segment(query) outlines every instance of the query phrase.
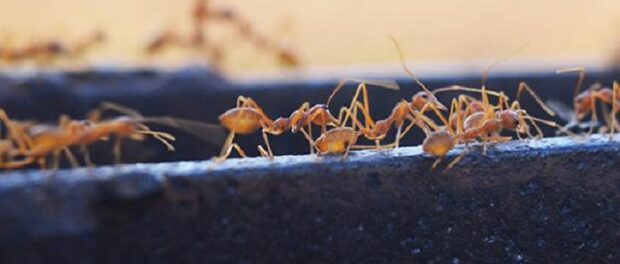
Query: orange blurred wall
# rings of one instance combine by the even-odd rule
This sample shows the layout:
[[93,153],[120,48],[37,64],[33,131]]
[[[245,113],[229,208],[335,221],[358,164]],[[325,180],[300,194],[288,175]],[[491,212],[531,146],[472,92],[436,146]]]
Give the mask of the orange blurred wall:
[[[461,60],[498,57],[512,52],[525,44],[528,48],[521,56],[540,58],[593,58],[597,60],[608,60],[620,46],[620,0],[587,1],[571,0],[558,1],[513,0],[509,1],[477,0],[427,0],[407,1],[385,0],[316,0],[310,1],[288,0],[241,0],[219,1],[213,0],[214,5],[231,6],[256,23],[259,30],[287,42],[296,47],[308,67],[320,67],[341,65],[394,63],[396,59],[394,48],[386,36],[390,34],[397,36],[405,47],[410,58],[418,61]],[[58,36],[74,39],[96,27],[105,28],[109,34],[110,42],[90,58],[92,62],[128,65],[139,63],[181,64],[190,59],[187,54],[169,54],[159,59],[147,61],[140,53],[140,48],[148,37],[162,27],[171,27],[187,31],[187,14],[193,1],[160,0],[4,0],[0,2],[0,32],[18,42],[34,38]],[[273,64],[268,57],[256,54],[248,45],[236,44],[226,69],[239,73],[273,70]],[[235,41],[232,35],[224,31],[219,36],[224,41]]]

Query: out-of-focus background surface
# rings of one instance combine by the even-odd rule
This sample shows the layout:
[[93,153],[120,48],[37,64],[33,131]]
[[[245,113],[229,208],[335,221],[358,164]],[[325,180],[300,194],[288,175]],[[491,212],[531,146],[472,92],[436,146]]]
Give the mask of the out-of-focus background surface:
[[[470,61],[488,61],[511,53],[525,46],[517,59],[564,62],[568,64],[583,63],[608,66],[620,60],[620,1],[614,0],[589,1],[571,0],[536,1],[442,0],[405,1],[343,0],[286,1],[276,0],[239,0],[221,1],[211,0],[209,5],[233,8],[240,15],[248,19],[258,31],[294,48],[299,55],[302,69],[343,68],[354,65],[393,65],[398,61],[394,48],[386,34],[397,36],[406,51],[409,60],[421,63],[432,63]],[[0,4],[1,29],[2,38],[13,43],[22,43],[37,38],[58,38],[75,39],[97,28],[104,29],[109,37],[107,43],[87,57],[88,62],[95,65],[109,65],[128,66],[149,64],[171,66],[200,62],[196,57],[184,52],[170,52],[154,58],[146,58],[141,50],[145,42],[159,30],[167,28],[185,32],[190,30],[189,14],[194,2],[189,0],[3,0]],[[279,70],[270,57],[255,51],[223,26],[214,30],[216,42],[231,48],[223,68],[232,75],[243,76],[275,72]]]

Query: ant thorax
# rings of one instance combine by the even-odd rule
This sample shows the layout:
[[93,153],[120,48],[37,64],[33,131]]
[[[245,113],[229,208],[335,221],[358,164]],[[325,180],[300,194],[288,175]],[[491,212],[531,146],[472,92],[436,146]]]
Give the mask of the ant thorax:
[[593,91],[587,91],[578,95],[574,100],[574,108],[580,120],[583,116],[591,111],[593,102],[592,94],[590,93]]
[[430,102],[429,99],[428,95],[426,92],[422,91],[417,93],[412,97],[411,106],[413,109],[420,110],[428,103]]

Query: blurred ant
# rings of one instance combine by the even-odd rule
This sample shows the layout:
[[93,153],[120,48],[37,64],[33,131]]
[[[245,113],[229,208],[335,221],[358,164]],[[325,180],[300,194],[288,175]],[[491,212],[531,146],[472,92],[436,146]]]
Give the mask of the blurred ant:
[[207,0],[196,0],[191,12],[192,32],[188,35],[184,35],[172,30],[166,30],[156,36],[146,44],[145,51],[147,55],[155,55],[170,47],[178,47],[199,52],[202,56],[206,56],[213,67],[220,68],[224,61],[226,53],[223,45],[219,45],[210,41],[209,37],[205,32],[208,26],[218,21],[225,22],[233,27],[242,38],[250,43],[257,49],[273,54],[281,65],[289,67],[300,65],[300,59],[294,50],[287,46],[278,44],[266,37],[259,34],[254,28],[251,23],[240,17],[234,9],[224,8],[214,8]]
[[565,132],[570,128],[580,124],[582,119],[588,114],[590,114],[589,129],[586,135],[590,135],[593,133],[595,124],[598,123],[598,119],[596,103],[598,101],[604,104],[612,105],[612,112],[608,117],[604,117],[610,130],[610,138],[612,138],[614,133],[617,128],[615,115],[618,113],[616,101],[620,99],[617,82],[614,82],[612,88],[604,87],[599,83],[594,84],[588,89],[582,92],[580,90],[585,79],[585,67],[576,67],[557,70],[556,73],[563,73],[578,72],[578,79],[575,88],[573,104],[572,116],[567,124],[563,127]]
[[89,50],[105,41],[106,37],[104,32],[100,30],[96,30],[93,34],[78,40],[75,43],[63,42],[56,40],[38,41],[32,42],[22,47],[12,47],[8,46],[0,49],[0,60],[10,64],[18,63],[23,61],[32,60],[44,64],[49,64],[56,60],[64,57],[74,59],[83,57]]
[[[64,115],[60,120],[61,126],[43,125],[31,125],[27,123],[23,123],[9,119],[4,110],[0,114],[0,118],[7,127],[9,140],[16,144],[17,148],[10,151],[11,160],[2,163],[0,167],[8,169],[20,168],[37,161],[42,169],[46,168],[47,157],[52,155],[54,159],[53,168],[58,168],[61,152],[65,153],[73,166],[78,163],[68,149],[72,142],[83,127],[81,123],[77,122],[70,122]],[[24,158],[20,160],[12,160],[17,156],[23,156]]]
[[[0,167],[8,169],[20,168],[37,161],[42,168],[46,168],[47,157],[51,155],[54,159],[53,168],[58,168],[61,152],[65,153],[73,167],[80,165],[68,149],[73,146],[79,146],[85,151],[86,146],[101,140],[107,139],[111,136],[115,136],[114,151],[115,162],[120,164],[120,150],[122,139],[127,138],[142,140],[145,135],[149,135],[159,140],[167,146],[169,150],[175,150],[168,141],[175,141],[174,137],[168,133],[152,131],[142,123],[148,120],[123,107],[109,103],[105,103],[91,116],[91,120],[72,120],[65,116],[61,117],[58,125],[24,125],[20,122],[10,120],[4,111],[0,111],[0,120],[7,126],[10,140],[17,144],[17,149],[12,150],[10,156],[23,156],[23,160],[3,162]],[[100,120],[100,111],[110,109],[132,114],[134,117],[124,116],[106,120]],[[89,166],[93,165],[86,150],[85,152],[85,161]]]
[[[100,140],[109,138],[110,136],[114,136],[113,151],[114,162],[117,164],[121,162],[121,148],[123,139],[128,138],[134,140],[144,140],[144,136],[151,136],[160,141],[170,152],[175,150],[170,142],[175,141],[175,137],[168,133],[153,131],[143,123],[148,122],[156,123],[159,119],[157,118],[146,118],[136,111],[110,102],[102,102],[100,106],[89,114],[88,126],[80,134],[80,135],[72,144],[81,147],[85,155],[85,161],[90,166],[92,165],[88,153],[86,146],[94,143]],[[101,119],[102,113],[111,110],[124,114],[124,116],[120,116],[110,119]]]
[[153,55],[161,52],[169,47],[182,44],[181,38],[177,32],[171,29],[168,29],[156,35],[148,41],[145,47],[145,52],[149,55]]

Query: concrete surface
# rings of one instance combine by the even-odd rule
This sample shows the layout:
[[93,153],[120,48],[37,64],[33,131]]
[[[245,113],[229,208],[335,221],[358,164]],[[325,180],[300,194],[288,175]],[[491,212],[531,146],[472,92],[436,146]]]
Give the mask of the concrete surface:
[[[446,173],[428,170],[434,159],[423,155],[419,147],[406,147],[393,151],[359,151],[343,162],[339,157],[282,156],[270,161],[261,158],[233,159],[217,166],[209,161],[132,165],[50,172],[33,171],[4,173],[0,177],[0,263],[227,263],[559,263],[617,263],[620,256],[620,173],[616,173],[620,163],[620,144],[601,137],[587,138],[551,138],[538,141],[508,143],[491,148],[487,156],[481,155],[479,147],[474,147],[460,164]],[[451,158],[460,153],[460,148],[451,154]]]

